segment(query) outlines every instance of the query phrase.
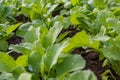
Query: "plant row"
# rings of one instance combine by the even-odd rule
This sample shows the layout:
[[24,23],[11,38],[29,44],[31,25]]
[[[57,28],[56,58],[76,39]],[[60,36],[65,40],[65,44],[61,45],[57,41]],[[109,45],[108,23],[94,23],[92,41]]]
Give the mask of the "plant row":
[[[75,49],[80,47],[85,48],[91,48],[95,51],[99,53],[100,56],[99,59],[102,60],[104,59],[103,67],[107,65],[110,66],[120,77],[120,68],[119,70],[120,64],[120,26],[120,0],[16,0],[1,0],[0,3],[0,73],[0,79],[11,80],[97,80],[97,79],[93,72],[89,70],[84,70],[86,63],[84,59],[79,55],[72,55],[71,52]],[[72,37],[66,37],[70,32],[61,33],[62,30],[70,27],[70,26],[74,27],[79,31]],[[9,44],[8,41],[14,35],[18,36],[22,38],[22,43],[18,44]],[[111,76],[106,76],[109,72],[113,79],[116,80],[116,78],[110,70],[106,70],[102,75],[102,79],[107,80]],[[17,54],[23,54],[16,59],[16,60],[12,57],[8,55],[12,52],[17,52]],[[20,16],[20,20],[16,18]]]

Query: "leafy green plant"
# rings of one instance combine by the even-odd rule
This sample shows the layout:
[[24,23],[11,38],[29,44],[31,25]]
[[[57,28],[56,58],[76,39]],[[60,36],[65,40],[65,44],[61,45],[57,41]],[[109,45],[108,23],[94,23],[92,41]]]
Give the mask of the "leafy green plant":
[[[61,22],[55,22],[54,26],[48,31],[47,28],[43,27],[37,27],[35,28],[31,26],[33,28],[30,28],[28,32],[27,31],[24,37],[24,43],[23,43],[19,45],[11,45],[10,48],[11,50],[22,53],[24,55],[19,57],[18,58],[15,62],[16,66],[14,67],[13,68],[11,72],[16,79],[24,79],[24,76],[27,75],[28,75],[28,80],[32,79],[31,78],[34,80],[38,79],[47,80],[54,80],[58,79],[63,80],[73,80],[75,76],[76,78],[76,80],[80,80],[78,79],[85,80],[96,80],[96,78],[92,72],[88,70],[82,70],[85,66],[85,62],[83,58],[79,55],[77,55],[65,54],[64,51],[65,47],[68,46],[68,40],[66,40],[60,43],[56,43],[57,37],[59,34],[62,28],[62,26]],[[87,37],[87,35],[84,31],[80,33],[83,34],[85,34]],[[34,33],[34,38],[32,39],[30,39],[31,35],[32,37]],[[88,74],[85,78],[84,75],[85,73],[89,73]],[[20,69],[19,69],[19,67],[23,67]],[[14,74],[17,73],[18,73],[18,75]],[[27,69],[25,70],[25,66]],[[22,71],[20,73],[19,70]],[[82,77],[78,76],[81,75]],[[66,52],[69,53],[69,51]],[[15,68],[17,67],[18,69]],[[82,36],[81,34],[80,36]],[[83,45],[82,43],[81,45]],[[25,71],[24,73],[24,69]],[[74,37],[73,38],[74,40]],[[31,76],[32,74],[32,77]]]
[[0,42],[1,46],[0,44],[0,50],[3,51],[7,51],[8,47],[8,44],[7,39],[9,39],[11,35],[12,32],[18,27],[20,27],[18,26],[22,24],[21,23],[17,23],[17,24],[9,26],[6,24],[2,24],[0,25],[1,29],[0,30]]

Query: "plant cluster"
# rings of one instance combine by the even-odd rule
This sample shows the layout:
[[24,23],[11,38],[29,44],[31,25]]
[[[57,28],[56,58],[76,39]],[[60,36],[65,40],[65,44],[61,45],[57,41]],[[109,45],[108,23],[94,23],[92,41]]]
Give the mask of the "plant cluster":
[[[88,47],[99,53],[100,57],[99,59],[101,60],[105,59],[103,65],[104,66],[109,65],[120,77],[120,57],[119,59],[120,53],[120,20],[120,0],[1,0],[0,3],[0,79],[5,80],[97,80],[97,79],[93,72],[89,70],[84,70],[86,62],[80,55],[72,55],[71,52],[75,49],[80,47],[84,48]],[[68,32],[61,33],[62,29],[70,28],[68,27],[72,26],[79,30],[73,37],[64,38],[70,33]],[[23,38],[22,43],[14,45],[12,44],[8,44],[8,39],[15,35]],[[103,80],[108,80],[109,76],[106,75],[106,73],[110,73],[114,80],[116,79],[110,70],[104,72],[102,75]],[[12,51],[23,54],[19,56],[15,61],[13,57],[9,56],[9,53],[14,52]],[[15,18],[21,15],[25,15],[21,17],[29,18],[28,22],[25,18],[20,18],[23,20],[18,20]]]

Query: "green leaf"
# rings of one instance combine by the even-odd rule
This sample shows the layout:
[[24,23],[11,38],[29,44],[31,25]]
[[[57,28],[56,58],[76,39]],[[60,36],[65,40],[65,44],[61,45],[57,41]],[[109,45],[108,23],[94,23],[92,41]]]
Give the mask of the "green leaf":
[[65,43],[61,45],[62,44],[56,44],[50,47],[49,46],[46,52],[45,59],[44,57],[45,61],[46,69],[49,71],[57,62],[57,61],[59,57],[61,53],[62,55],[62,50],[63,50],[67,43],[65,41]]
[[6,30],[7,35],[8,35],[12,32],[23,23],[18,23],[16,24],[11,26],[7,28],[7,32]]
[[101,11],[99,11],[97,15],[97,18],[98,22],[102,24],[103,25],[107,26],[107,19],[110,18],[114,18],[114,16],[111,11],[103,10]]
[[0,40],[0,50],[3,51],[7,51],[8,47],[8,42],[5,40]]
[[19,76],[18,80],[32,80],[32,74],[28,73],[23,73]]
[[24,66],[24,67],[28,66],[28,56],[27,55],[23,55],[19,57],[18,57],[16,61],[15,61],[17,66]]
[[[84,68],[85,66],[85,60],[79,55],[73,55],[69,56],[65,58],[64,59],[61,63],[57,64],[56,69],[57,75],[60,76],[61,76],[69,72],[79,70]],[[74,80],[75,80],[75,79],[74,78]],[[84,80],[84,79],[83,78],[83,80]]]
[[94,0],[94,6],[102,9],[104,6],[104,4],[105,0]]
[[32,52],[31,53],[28,60],[29,64],[30,65],[32,69],[36,76],[37,75],[38,76],[40,71],[41,65],[41,61],[42,57],[40,53],[34,51]]
[[28,54],[26,55],[30,54],[30,53],[32,46],[31,44],[27,43],[20,43],[22,44],[17,45],[19,44],[15,45],[10,45],[9,49],[16,52],[24,54]]
[[65,33],[61,33],[57,39],[56,43],[57,42],[60,42],[61,41],[67,36],[69,32],[63,32]]
[[110,36],[109,38],[106,34],[105,36],[106,30],[107,29],[103,26],[102,26],[100,31],[97,35],[93,37],[94,40],[101,41],[106,41],[110,39]]
[[107,46],[103,48],[103,53],[105,57],[114,59],[115,60],[120,60],[120,56],[119,58],[120,55],[119,52],[120,54],[120,48],[119,48],[115,46],[108,46],[110,47]]
[[80,16],[80,14],[72,14],[70,17],[70,21],[73,25],[77,25],[81,23],[80,22],[78,19]]
[[54,26],[50,29],[48,33],[45,37],[43,42],[42,43],[45,48],[47,48],[49,46],[53,45],[57,38],[63,27],[63,26],[60,21],[59,22],[55,22]]
[[82,71],[78,71],[71,74],[69,79],[67,80],[97,80],[96,75],[95,77],[94,73],[89,70],[86,70]]
[[12,71],[13,77],[14,75],[15,80],[17,80],[20,75],[21,74],[27,71],[25,69],[23,66],[18,66]]
[[10,72],[13,71],[13,70],[16,66],[14,59],[12,57],[5,53],[0,52],[0,58],[1,56],[0,61],[0,72],[4,72],[2,71],[6,72]]
[[16,35],[21,37],[25,37],[24,36],[27,32],[30,26],[31,25],[33,24],[29,22],[27,23],[25,23],[20,26],[16,32]]
[[42,45],[39,40],[37,40],[33,43],[32,47],[32,51],[35,51],[41,54],[41,56],[44,55],[44,51],[45,51],[44,47]]
[[71,4],[74,5],[80,4],[80,1],[82,0],[71,0]]
[[79,32],[74,36],[70,39],[68,46],[66,47],[65,48],[63,52],[68,52],[75,48],[83,46],[87,46],[90,45],[90,41],[89,37],[86,33],[85,31],[80,31],[82,32]]
[[34,41],[39,39],[40,29],[40,27],[36,28],[34,28],[26,33],[24,37],[24,41],[28,43],[33,43]]

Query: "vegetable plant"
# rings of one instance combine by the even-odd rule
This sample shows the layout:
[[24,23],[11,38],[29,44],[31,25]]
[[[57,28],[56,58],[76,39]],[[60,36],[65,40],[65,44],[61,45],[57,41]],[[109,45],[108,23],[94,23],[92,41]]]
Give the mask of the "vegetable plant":
[[[23,55],[17,58],[17,60],[15,60],[11,57],[6,54],[1,52],[1,54],[0,54],[2,57],[0,61],[1,67],[0,66],[0,71],[4,72],[11,73],[14,79],[23,80],[35,80],[39,79],[46,80],[58,80],[56,79],[63,80],[74,80],[75,77],[76,79],[77,80],[97,80],[94,74],[94,73],[89,70],[82,70],[85,66],[85,61],[80,55],[76,55],[66,54],[67,53],[69,53],[69,51],[65,51],[66,53],[64,53],[64,51],[65,47],[66,47],[70,44],[68,40],[66,40],[62,42],[56,43],[56,40],[63,26],[61,22],[55,22],[52,28],[48,31],[46,27],[34,27],[30,26],[28,30],[24,36],[24,43],[19,44],[10,46],[10,50],[11,50],[22,53]],[[82,33],[86,35],[87,36],[84,31],[79,33],[83,34]],[[9,65],[6,65],[6,63],[8,60]],[[31,39],[29,38],[33,36],[33,35],[35,36]],[[89,43],[88,41],[87,45]],[[84,74],[88,73],[87,74],[87,75]],[[80,36],[82,36],[81,34]],[[74,40],[74,37],[73,38]]]

